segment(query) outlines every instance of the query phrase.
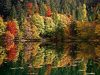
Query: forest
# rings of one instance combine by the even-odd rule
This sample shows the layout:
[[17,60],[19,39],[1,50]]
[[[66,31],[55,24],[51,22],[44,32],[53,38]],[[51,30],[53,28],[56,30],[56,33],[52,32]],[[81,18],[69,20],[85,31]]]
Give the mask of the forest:
[[100,0],[0,0],[0,75],[100,75]]

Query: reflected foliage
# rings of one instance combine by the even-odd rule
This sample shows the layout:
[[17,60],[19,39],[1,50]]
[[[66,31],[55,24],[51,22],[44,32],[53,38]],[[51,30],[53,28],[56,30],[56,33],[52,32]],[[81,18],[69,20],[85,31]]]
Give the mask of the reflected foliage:
[[77,75],[94,74],[99,75],[100,69],[100,51],[100,45],[96,42],[75,42],[63,43],[62,45],[61,41],[58,46],[58,43],[52,43],[48,42],[44,43],[38,42],[22,42],[24,43],[19,42],[15,43],[13,41],[13,45],[8,47],[7,45],[6,48],[7,46],[6,50],[4,47],[0,46],[0,73],[4,75],[12,75],[10,74],[19,75],[25,75],[29,74],[42,75],[70,75],[68,74],[74,75],[72,74]]

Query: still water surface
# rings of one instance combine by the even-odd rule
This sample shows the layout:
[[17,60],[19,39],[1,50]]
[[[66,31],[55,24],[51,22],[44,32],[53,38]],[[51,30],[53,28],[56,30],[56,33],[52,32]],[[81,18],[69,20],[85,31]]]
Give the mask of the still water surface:
[[14,43],[16,42],[11,42],[4,45],[5,46],[0,46],[0,75],[100,75],[100,45],[98,43],[94,42],[74,42],[60,43],[62,42],[54,43],[48,42],[44,43],[38,42],[20,42]]

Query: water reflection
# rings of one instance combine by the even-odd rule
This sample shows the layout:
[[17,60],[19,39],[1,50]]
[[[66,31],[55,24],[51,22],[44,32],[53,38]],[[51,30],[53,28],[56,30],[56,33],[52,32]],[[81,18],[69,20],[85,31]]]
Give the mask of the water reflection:
[[3,75],[99,75],[100,73],[100,45],[98,43],[94,42],[77,42],[59,43],[55,43],[47,42],[49,43],[33,42],[13,42],[9,41],[11,42],[5,42],[7,43],[3,45],[5,46],[0,46],[0,73]]

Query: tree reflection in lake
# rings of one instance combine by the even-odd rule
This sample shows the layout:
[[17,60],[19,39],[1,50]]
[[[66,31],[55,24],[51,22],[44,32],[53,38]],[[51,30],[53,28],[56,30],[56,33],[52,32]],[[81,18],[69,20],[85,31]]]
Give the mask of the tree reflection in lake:
[[37,75],[99,75],[100,73],[100,45],[98,43],[86,42],[77,42],[59,43],[53,43],[47,42],[49,43],[33,42],[25,42],[23,43],[19,42],[17,43],[11,42],[11,45],[7,46],[9,44],[6,44],[6,46],[0,46],[0,73],[3,75],[32,75],[30,74]]

